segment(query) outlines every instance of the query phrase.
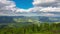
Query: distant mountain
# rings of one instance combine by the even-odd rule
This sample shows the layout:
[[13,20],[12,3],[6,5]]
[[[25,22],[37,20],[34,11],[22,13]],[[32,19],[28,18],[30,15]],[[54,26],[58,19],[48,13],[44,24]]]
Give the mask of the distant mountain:
[[51,17],[39,16],[0,16],[0,23],[11,23],[15,21],[13,20],[14,18],[19,19],[20,18],[26,20],[30,19],[39,21],[44,22],[60,22],[60,17]]
[[14,22],[13,19],[14,18],[23,18],[25,16],[0,16],[0,23],[9,23]]

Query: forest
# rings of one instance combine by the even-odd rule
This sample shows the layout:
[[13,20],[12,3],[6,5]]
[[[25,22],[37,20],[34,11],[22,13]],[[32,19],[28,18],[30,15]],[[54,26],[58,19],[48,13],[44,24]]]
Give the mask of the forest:
[[0,24],[0,34],[60,34],[60,22],[51,22],[53,23],[45,22],[43,23],[37,20],[28,19],[28,21],[27,21],[23,19],[14,19],[16,18],[12,19],[15,21],[7,24]]
[[[12,24],[4,25],[0,25],[0,34],[60,34],[60,23],[50,23],[52,24],[46,23],[34,24],[26,25],[28,24],[24,25],[20,25],[19,23],[17,24]],[[28,23],[30,23],[29,21]]]

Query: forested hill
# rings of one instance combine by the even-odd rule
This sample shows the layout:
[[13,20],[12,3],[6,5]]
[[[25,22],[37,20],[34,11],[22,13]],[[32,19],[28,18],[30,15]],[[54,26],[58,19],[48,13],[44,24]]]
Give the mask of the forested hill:
[[[35,20],[43,22],[59,22],[60,20],[60,18],[56,17],[58,18],[51,17],[47,17],[41,16],[30,16],[32,17],[24,16],[0,16],[0,23],[9,23],[14,22],[14,19],[20,19],[20,18],[24,20],[30,20],[28,19]],[[57,21],[57,19],[58,19],[58,20]]]

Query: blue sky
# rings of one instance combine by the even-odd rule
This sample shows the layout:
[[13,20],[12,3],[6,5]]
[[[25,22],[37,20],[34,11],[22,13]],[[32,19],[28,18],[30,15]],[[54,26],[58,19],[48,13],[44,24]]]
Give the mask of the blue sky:
[[16,6],[20,8],[27,9],[33,7],[33,3],[32,5],[33,0],[13,0],[16,4]]

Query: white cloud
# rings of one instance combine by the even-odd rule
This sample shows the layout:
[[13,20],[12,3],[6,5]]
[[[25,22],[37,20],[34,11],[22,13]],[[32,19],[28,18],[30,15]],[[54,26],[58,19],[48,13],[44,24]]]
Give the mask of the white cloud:
[[0,15],[7,16],[5,15],[9,16],[14,15],[19,15],[15,13],[19,12],[27,12],[27,10],[23,9],[17,8],[14,2],[9,0],[0,0]]
[[59,7],[55,8],[57,7],[46,7],[48,8],[44,8],[39,11],[46,12],[60,12],[60,8]]
[[25,9],[17,8],[14,2],[9,0],[0,0],[0,15],[5,16],[23,16],[21,15],[26,16],[24,15],[29,16],[50,16],[48,17],[56,16],[60,16],[59,14],[49,13],[47,12],[59,12],[60,14],[60,1],[58,0],[34,0],[33,4],[34,6],[34,7],[27,9]]
[[60,0],[34,0],[33,5],[39,7],[59,7],[60,5]]
[[[37,13],[38,12],[45,14],[45,16],[51,16],[55,17],[53,16],[60,17],[60,15],[57,13],[60,13],[60,0],[34,0],[33,4],[34,6],[34,7],[38,7],[38,10],[35,8]],[[39,7],[42,7],[40,10]]]
[[36,4],[47,3],[55,2],[57,0],[34,0],[33,4]]

